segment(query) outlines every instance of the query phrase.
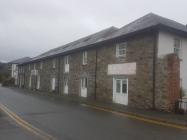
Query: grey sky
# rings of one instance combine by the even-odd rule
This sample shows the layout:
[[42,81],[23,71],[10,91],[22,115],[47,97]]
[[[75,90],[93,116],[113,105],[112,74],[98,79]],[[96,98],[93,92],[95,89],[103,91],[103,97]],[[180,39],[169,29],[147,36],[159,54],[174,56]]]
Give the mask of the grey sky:
[[184,24],[187,24],[187,7],[186,9],[187,1],[185,0],[157,0],[153,1],[149,0],[67,0],[69,1],[61,0],[1,0],[0,3],[0,60],[8,61],[22,57],[29,56],[33,57],[50,49],[70,42],[103,29],[112,26],[120,27],[150,12],[175,20]]

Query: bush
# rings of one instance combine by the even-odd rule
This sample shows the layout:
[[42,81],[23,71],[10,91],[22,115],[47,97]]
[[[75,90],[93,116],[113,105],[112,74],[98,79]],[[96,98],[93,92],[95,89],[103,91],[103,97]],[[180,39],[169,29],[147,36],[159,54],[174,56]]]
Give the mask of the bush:
[[2,82],[2,86],[13,86],[14,84],[14,80],[15,82],[14,78],[9,78],[7,79]]

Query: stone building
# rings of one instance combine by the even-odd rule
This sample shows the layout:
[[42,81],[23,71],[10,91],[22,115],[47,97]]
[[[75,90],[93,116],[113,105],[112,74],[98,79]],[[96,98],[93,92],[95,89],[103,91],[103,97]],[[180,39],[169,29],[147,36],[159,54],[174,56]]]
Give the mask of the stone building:
[[157,15],[150,13],[121,28],[111,27],[94,34],[46,52],[34,58],[30,61],[19,65],[19,76],[25,77],[23,87],[34,90],[39,90],[45,92],[52,92],[52,94],[58,94],[70,96],[79,96],[91,100],[96,100],[106,102],[111,102],[119,104],[126,105],[133,107],[150,109],[150,108],[169,111],[173,110],[175,102],[180,98],[180,88],[187,89],[187,66],[187,56],[185,55],[187,52],[187,27],[184,25]]
[[[22,57],[24,58],[20,58],[16,60],[11,61],[8,63],[10,71],[10,74],[11,78],[14,78],[15,83],[14,83],[17,87],[18,83],[18,65],[25,62],[29,61],[32,59],[29,57]],[[24,83],[23,81],[22,83]]]

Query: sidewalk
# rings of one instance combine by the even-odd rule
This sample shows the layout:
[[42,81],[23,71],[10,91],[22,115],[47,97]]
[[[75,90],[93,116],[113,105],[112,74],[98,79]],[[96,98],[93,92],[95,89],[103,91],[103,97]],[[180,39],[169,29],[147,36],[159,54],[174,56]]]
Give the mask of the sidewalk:
[[33,94],[39,96],[43,98],[46,98],[54,101],[54,100],[60,103],[61,102],[63,101],[68,102],[72,102],[80,104],[85,104],[98,107],[107,109],[118,112],[136,116],[148,119],[172,124],[176,125],[187,126],[187,114],[182,115],[178,114],[171,113],[158,111],[154,110],[150,110],[133,108],[117,104],[111,103],[106,103],[97,101],[89,100],[84,99],[80,97],[74,96],[61,95],[52,93],[47,93],[35,91],[25,90],[27,89],[10,88],[12,89],[19,92],[26,94],[28,93]]

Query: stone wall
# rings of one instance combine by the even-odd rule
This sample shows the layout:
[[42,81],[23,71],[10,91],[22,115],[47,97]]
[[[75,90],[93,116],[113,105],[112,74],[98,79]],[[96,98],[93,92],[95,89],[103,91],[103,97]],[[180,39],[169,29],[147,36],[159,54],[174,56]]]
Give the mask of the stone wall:
[[169,111],[173,111],[174,107],[175,107],[175,103],[180,97],[180,67],[179,58],[174,54],[170,54],[168,55],[167,55],[157,59],[156,72],[156,87],[155,100],[156,108],[160,110]]
[[137,75],[124,75],[120,77],[124,77],[128,78],[129,84],[129,92],[128,90],[129,97],[128,102],[129,100],[129,106],[141,108],[151,108],[152,106],[152,93],[153,85],[152,81],[153,75],[153,55],[154,39],[155,39],[153,34],[150,34],[146,35],[140,36],[127,40],[127,54],[125,58],[116,58],[116,48],[115,44],[109,45],[98,49],[98,58],[97,85],[97,99],[103,101],[112,102],[113,89],[112,82],[113,76],[111,76],[107,75],[107,70],[108,64],[115,64],[131,62],[136,62],[137,67],[136,74]]
[[[112,102],[113,92],[113,77],[116,77],[107,73],[109,64],[136,63],[136,75],[118,75],[117,77],[122,78],[128,78],[128,105],[132,107],[141,108],[153,108],[153,57],[155,42],[156,38],[154,33],[149,34],[139,35],[127,40],[122,40],[118,43],[127,42],[126,57],[116,57],[116,43],[104,44],[106,45],[101,46],[97,46],[97,51],[96,48],[86,49],[88,57],[88,63],[85,65],[82,64],[83,50],[77,51],[69,54],[69,72],[65,74],[64,70],[65,60],[64,61],[65,56],[61,56],[55,57],[56,65],[54,69],[52,65],[54,58],[49,58],[41,61],[42,63],[42,68],[40,68],[40,62],[35,63],[35,67],[38,71],[38,75],[40,75],[40,90],[46,92],[51,92],[51,80],[54,76],[56,79],[56,90],[52,92],[59,94],[64,94],[64,78],[68,78],[68,89],[69,87],[68,95],[80,96],[81,82],[81,77],[87,77],[88,79],[87,93],[88,99],[94,99],[107,102]],[[171,89],[171,84],[173,88],[178,82],[175,76],[179,73],[175,73],[176,63],[173,63],[175,59],[169,59],[170,57],[160,59],[158,58],[156,66],[156,92],[155,98],[156,108],[161,109],[171,108],[178,95],[179,94],[173,93],[178,91],[178,87]],[[24,72],[25,80],[25,88],[29,88],[29,81],[31,72],[34,68],[34,63],[28,64],[24,66],[25,74]],[[38,77],[33,77],[31,90],[36,90],[37,81],[36,78]],[[97,72],[96,69],[96,58],[97,60]],[[97,78],[95,82],[95,77]],[[29,64],[30,66],[30,71],[29,68]]]

